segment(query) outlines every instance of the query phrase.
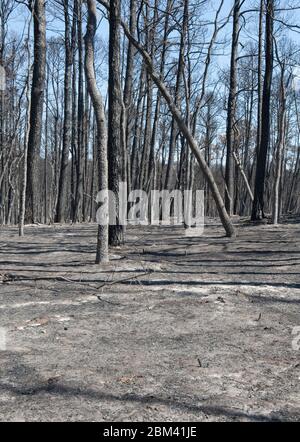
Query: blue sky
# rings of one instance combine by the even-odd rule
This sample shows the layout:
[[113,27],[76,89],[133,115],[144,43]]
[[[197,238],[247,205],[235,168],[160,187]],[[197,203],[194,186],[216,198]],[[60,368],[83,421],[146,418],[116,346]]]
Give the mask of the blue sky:
[[[27,27],[29,16],[29,12],[26,6],[19,4],[9,22],[9,30],[19,34],[23,32],[25,27],[25,31],[27,34]],[[256,34],[255,30],[256,26],[255,20],[255,16],[249,14],[246,16],[246,26],[241,37],[242,42],[251,41],[256,39]],[[54,18],[48,13],[47,32],[48,36],[64,35],[63,26],[63,22],[58,18]],[[98,35],[104,39],[108,39],[108,24],[105,18],[99,12],[99,20],[101,19],[98,31]],[[207,20],[211,20],[214,16],[220,0],[212,0],[210,3],[212,9],[207,9],[205,17]],[[230,47],[228,46],[225,50],[224,55],[218,56],[218,64],[225,67],[229,62]],[[220,18],[225,18],[229,13],[233,4],[233,0],[225,0]],[[288,19],[290,23],[298,24],[300,21],[300,10],[288,13]],[[284,27],[284,33],[290,38],[297,43],[300,44],[300,33],[288,31],[288,29]],[[250,9],[258,3],[257,0],[247,0],[242,9]],[[223,31],[223,36],[226,35],[230,40],[231,28],[230,22]],[[281,4],[285,6],[290,5],[294,5],[299,2],[295,0],[291,1],[282,1]]]

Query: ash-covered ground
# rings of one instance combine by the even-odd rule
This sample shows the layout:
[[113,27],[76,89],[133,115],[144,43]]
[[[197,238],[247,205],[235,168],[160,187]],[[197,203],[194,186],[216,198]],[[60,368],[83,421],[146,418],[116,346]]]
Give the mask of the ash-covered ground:
[[94,264],[97,226],[85,224],[58,226],[32,226],[27,228],[25,238],[19,239],[16,228],[0,228],[0,421],[223,421],[300,420],[300,220],[291,219],[281,226],[262,225],[256,226],[237,220],[237,238],[233,240],[224,237],[223,229],[216,220],[210,220],[202,237],[186,237],[182,227],[132,227],[128,229],[128,239],[125,247],[111,250],[111,262],[103,267]]

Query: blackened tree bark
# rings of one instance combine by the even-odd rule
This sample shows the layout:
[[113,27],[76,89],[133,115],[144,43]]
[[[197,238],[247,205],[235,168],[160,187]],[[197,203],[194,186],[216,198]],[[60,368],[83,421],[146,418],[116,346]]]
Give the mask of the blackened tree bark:
[[37,158],[39,154],[41,142],[41,140],[44,93],[46,68],[46,29],[45,6],[45,0],[35,0],[33,8],[31,10],[33,16],[34,28],[34,62],[32,82],[31,95],[30,124],[30,128],[28,140],[27,171],[26,197],[25,208],[25,223],[34,223],[36,220],[36,197],[37,185],[36,181],[37,177]]
[[121,11],[120,0],[110,0],[109,55],[109,76],[108,95],[109,99],[108,112],[108,162],[109,176],[108,181],[110,190],[114,192],[116,197],[116,225],[109,225],[109,244],[113,246],[118,246],[124,243],[124,226],[120,225],[118,196],[119,192],[119,183],[121,175],[121,168],[124,164],[120,164],[120,160],[123,156],[121,150],[121,97],[120,74],[120,15]]
[[266,174],[266,168],[267,156],[269,148],[270,138],[270,111],[271,91],[274,59],[273,40],[274,14],[274,0],[267,0],[266,7],[266,28],[265,37],[266,41],[265,58],[265,71],[263,89],[261,125],[261,136],[258,154],[255,183],[254,200],[252,210],[252,215],[251,219],[254,221],[265,217],[264,210],[264,198]]
[[82,30],[82,0],[76,0],[77,6],[77,21],[78,55],[78,104],[77,127],[78,130],[77,135],[77,151],[76,172],[77,176],[75,204],[75,215],[74,220],[80,222],[83,218],[83,184],[84,162],[84,127],[83,129],[84,121],[84,102],[83,79],[83,53]]
[[261,140],[261,130],[262,108],[262,67],[263,61],[262,63],[263,49],[263,29],[264,7],[264,0],[261,0],[260,8],[259,23],[258,46],[258,80],[257,93],[258,97],[257,112],[257,133],[256,156],[258,156],[259,148]]
[[[77,136],[78,138],[78,123],[77,118],[78,114],[77,109],[77,76],[77,67],[75,62],[76,56],[76,52],[74,49],[73,54],[73,62],[72,85],[72,124],[71,157],[71,211],[70,215],[72,220],[75,221],[76,204],[77,184],[76,177],[78,180],[78,173],[77,169],[78,159],[77,151],[78,143]],[[72,31],[76,39],[76,32],[78,16],[78,0],[74,0],[73,28]]]
[[234,160],[233,156],[234,144],[234,130],[236,109],[237,83],[237,58],[239,37],[240,7],[240,0],[235,0],[234,4],[233,19],[232,45],[231,50],[231,56],[230,79],[227,116],[227,125],[226,136],[227,146],[226,157],[225,180],[226,187],[225,194],[225,206],[229,215],[233,214],[234,183]]

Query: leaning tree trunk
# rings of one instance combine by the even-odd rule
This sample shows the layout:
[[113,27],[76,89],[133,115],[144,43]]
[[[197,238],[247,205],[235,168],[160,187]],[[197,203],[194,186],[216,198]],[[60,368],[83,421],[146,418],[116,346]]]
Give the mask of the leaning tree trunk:
[[[175,104],[167,88],[160,78],[160,75],[155,72],[150,56],[130,33],[126,25],[122,22],[123,29],[128,39],[132,42],[143,58],[150,74],[157,87],[166,101],[172,115],[175,119],[179,129],[186,139],[189,146],[196,158],[204,176],[208,183],[212,195],[215,201],[218,211],[221,220],[227,235],[230,237],[235,236],[235,231],[224,205],[224,203],[212,173],[210,169],[202,156],[197,142],[188,128],[180,111]],[[108,8],[107,2],[97,0],[102,4]]]
[[45,80],[46,58],[46,29],[45,6],[45,0],[35,0],[32,12],[34,23],[34,62],[31,95],[30,126],[28,141],[27,174],[26,196],[25,211],[25,223],[34,223],[36,219],[36,190],[37,184],[36,182],[38,174],[37,169],[37,156],[38,158],[41,143],[42,123]]
[[[231,237],[235,236],[235,231],[232,223],[224,205],[224,203],[212,173],[210,169],[202,156],[199,146],[191,132],[188,128],[180,111],[175,104],[166,86],[160,78],[160,75],[155,70],[150,56],[136,39],[132,36],[125,23],[120,21],[126,36],[142,56],[149,73],[153,79],[157,87],[160,91],[166,102],[172,115],[176,120],[179,129],[186,139],[189,146],[196,158],[204,176],[208,183],[213,197],[215,201],[219,215],[225,230],[227,236]],[[102,4],[105,8],[110,9],[109,4],[104,0],[98,0],[98,3]]]
[[245,172],[243,168],[240,160],[235,152],[233,150],[232,154],[235,162],[239,170],[244,182],[248,193],[251,201],[253,202],[254,198],[252,190]]
[[[97,129],[97,141],[98,169],[99,191],[107,191],[108,187],[107,168],[107,132],[105,114],[102,98],[97,86],[94,65],[94,42],[97,25],[97,14],[95,2],[94,0],[87,0],[88,12],[88,18],[87,29],[85,37],[85,71],[88,91],[91,98],[95,114]],[[107,262],[108,260],[108,225],[98,225],[98,231],[96,261],[97,264]]]
[[266,39],[265,62],[265,72],[263,88],[261,132],[260,143],[258,154],[255,183],[254,199],[252,211],[252,221],[258,220],[265,216],[264,211],[264,198],[266,174],[267,157],[270,143],[270,124],[271,118],[270,111],[271,91],[273,68],[273,35],[274,13],[274,0],[267,0],[266,15]]

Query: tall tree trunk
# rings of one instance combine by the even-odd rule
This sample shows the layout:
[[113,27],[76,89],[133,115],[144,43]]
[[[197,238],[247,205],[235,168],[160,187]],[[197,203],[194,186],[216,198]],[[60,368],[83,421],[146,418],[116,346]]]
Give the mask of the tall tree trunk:
[[84,148],[84,101],[83,78],[83,58],[82,35],[82,0],[77,0],[77,27],[78,49],[78,100],[77,131],[77,156],[76,171],[77,177],[75,205],[75,221],[81,222],[83,218],[83,199],[84,187],[83,183],[84,179],[84,159],[85,155]]
[[28,142],[30,126],[30,117],[29,119],[31,105],[29,93],[28,92],[27,101],[27,105],[28,107],[27,112],[25,132],[24,145],[24,151],[23,174],[20,189],[20,202],[19,225],[19,236],[24,237],[25,212],[26,194],[27,172],[27,168],[28,146]]
[[277,225],[279,221],[280,209],[280,185],[282,177],[283,160],[284,152],[285,137],[286,121],[286,87],[284,79],[285,73],[285,64],[279,61],[280,66],[281,65],[280,92],[280,104],[279,108],[278,129],[278,137],[276,145],[275,160],[275,171],[274,194],[272,216],[272,220],[273,224]]
[[[129,41],[128,43],[126,69],[124,88],[123,99],[122,122],[122,147],[123,155],[126,156],[126,176],[128,184],[128,192],[129,192],[131,185],[130,179],[131,175],[131,165],[129,159],[129,122],[130,108],[132,100],[133,83],[134,67],[134,47]],[[135,35],[136,29],[136,0],[130,0],[130,31],[132,35]]]
[[36,221],[37,179],[37,157],[39,156],[41,141],[42,123],[45,80],[46,58],[46,29],[45,6],[45,0],[35,0],[32,12],[34,24],[34,62],[31,94],[30,127],[28,141],[27,172],[26,198],[25,207],[25,223],[33,223]]
[[[48,106],[46,106],[45,128],[45,148],[44,169],[44,223],[47,224],[48,220],[48,131],[49,113]],[[49,69],[47,66],[47,75],[46,96],[46,102],[48,105],[49,93],[49,89],[48,85],[49,81]]]
[[[174,102],[175,106],[179,107],[180,97],[180,91],[182,84],[184,65],[185,52],[187,31],[188,31],[189,9],[189,0],[184,0],[183,23],[181,33],[180,45],[178,63],[176,82],[175,91],[175,97]],[[170,189],[171,187],[172,170],[174,162],[174,158],[175,148],[177,133],[177,127],[176,120],[173,115],[172,120],[170,137],[169,150],[169,154],[165,182],[165,189]]]
[[226,138],[227,146],[226,157],[225,180],[226,187],[225,196],[225,206],[227,211],[231,216],[233,213],[234,183],[234,160],[233,156],[234,144],[234,132],[236,108],[237,84],[237,58],[239,38],[240,7],[240,0],[235,0],[234,4],[233,21],[232,43],[231,54],[230,81],[229,90],[228,105]]
[[300,175],[300,118],[298,108],[297,99],[297,95],[296,91],[294,91],[294,95],[295,107],[297,124],[298,134],[298,145],[296,157],[294,170],[292,175],[291,184],[290,188],[286,205],[286,212],[291,212],[289,211],[293,210],[294,202],[296,205],[297,197],[297,179]]
[[[97,14],[96,5],[94,0],[87,0],[88,12],[88,18],[87,29],[85,37],[85,69],[87,85],[94,109],[97,128],[97,142],[99,191],[107,191],[108,187],[107,166],[107,132],[105,114],[102,98],[97,86],[94,65],[94,42],[97,25]],[[108,261],[108,225],[98,225],[98,232],[97,243],[96,264],[103,263]]]
[[256,160],[257,160],[261,138],[261,131],[262,109],[262,67],[263,45],[263,26],[264,8],[264,4],[265,0],[261,0],[260,7],[259,24],[258,47],[258,83],[257,92],[258,96],[257,113],[257,130],[256,153]]
[[[72,90],[72,135],[71,148],[72,152],[71,177],[71,218],[74,222],[76,219],[75,215],[76,207],[76,203],[77,187],[76,176],[78,180],[77,170],[78,166],[78,160],[77,149],[78,143],[77,136],[78,132],[77,109],[77,90],[76,86],[77,82],[77,68],[75,65],[75,50],[73,56],[73,67]],[[76,17],[78,15],[75,7],[75,11]],[[78,3],[76,1],[75,5]]]
[[266,11],[266,33],[265,68],[264,82],[263,87],[262,110],[261,133],[261,138],[259,147],[257,164],[255,182],[254,199],[252,211],[252,221],[258,220],[265,216],[264,211],[264,198],[266,174],[266,164],[270,141],[270,123],[271,119],[270,110],[271,92],[273,69],[273,60],[274,56],[273,51],[273,35],[274,13],[274,0],[267,0]]
[[120,225],[119,212],[119,203],[118,199],[119,193],[119,183],[121,176],[121,169],[125,164],[120,164],[120,160],[123,156],[121,153],[121,101],[120,71],[120,12],[121,14],[120,0],[110,0],[109,54],[109,82],[108,95],[109,99],[108,112],[108,165],[109,173],[108,182],[110,191],[114,192],[116,199],[116,225],[109,225],[109,244],[113,246],[118,246],[124,243],[124,226]]
[[[151,139],[149,160],[148,169],[148,181],[146,190],[148,190],[155,187],[155,175],[156,169],[155,148],[157,136],[158,127],[159,123],[159,118],[161,106],[161,94],[158,89],[154,115],[153,122],[153,126]],[[166,58],[167,50],[167,39],[169,31],[169,24],[171,7],[173,2],[172,0],[168,0],[166,8],[166,15],[164,25],[164,29],[162,49],[161,55],[160,68],[160,75],[162,81],[164,76]]]
[[73,41],[71,37],[71,30],[69,8],[69,1],[65,0],[64,3],[65,31],[65,67],[64,90],[64,117],[63,142],[61,164],[59,183],[56,216],[56,222],[61,223],[65,221],[66,213],[66,209],[68,205],[67,194],[68,174],[67,176],[69,161],[69,154],[71,150],[72,130],[72,76],[73,54]]
[[23,173],[21,178],[20,193],[19,224],[19,236],[24,237],[25,212],[26,206],[26,196],[27,174],[27,168],[28,148],[28,144],[30,128],[30,114],[31,106],[30,83],[30,75],[31,71],[30,67],[31,63],[31,57],[29,44],[30,26],[29,22],[28,29],[28,35],[26,47],[27,51],[28,63],[28,74],[26,88],[26,102],[27,106],[26,115],[25,129],[24,144]]

